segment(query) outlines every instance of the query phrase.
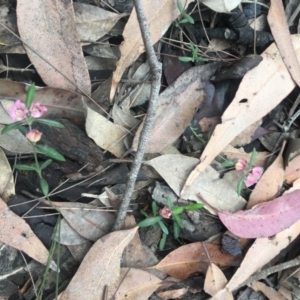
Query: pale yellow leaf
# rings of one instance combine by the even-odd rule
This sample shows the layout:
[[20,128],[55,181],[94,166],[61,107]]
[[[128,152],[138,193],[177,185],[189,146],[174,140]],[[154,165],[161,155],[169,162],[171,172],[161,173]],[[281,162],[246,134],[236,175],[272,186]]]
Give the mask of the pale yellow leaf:
[[215,264],[211,263],[206,273],[206,275],[204,285],[204,291],[212,296],[216,295],[220,290],[224,288],[227,283],[227,280],[225,276],[221,270]]

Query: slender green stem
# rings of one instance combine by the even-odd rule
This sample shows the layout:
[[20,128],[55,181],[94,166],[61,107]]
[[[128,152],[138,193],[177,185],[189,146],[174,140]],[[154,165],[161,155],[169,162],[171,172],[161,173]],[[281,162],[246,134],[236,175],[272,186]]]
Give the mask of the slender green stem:
[[35,161],[36,172],[37,172],[40,178],[42,178],[41,170],[40,167],[37,156],[35,145],[34,143],[31,143],[33,148],[33,152]]

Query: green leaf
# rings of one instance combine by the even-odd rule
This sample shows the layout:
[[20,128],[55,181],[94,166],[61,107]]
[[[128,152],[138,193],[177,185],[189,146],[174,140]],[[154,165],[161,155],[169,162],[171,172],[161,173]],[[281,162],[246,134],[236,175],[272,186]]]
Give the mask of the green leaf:
[[257,153],[256,148],[253,148],[249,164],[251,167],[253,166],[256,156]]
[[183,19],[179,21],[179,24],[183,24],[188,23],[188,20],[187,19]]
[[177,222],[173,222],[173,232],[175,239],[178,239],[179,237],[180,232],[180,228]]
[[41,177],[40,182],[41,189],[44,195],[47,196],[49,192],[49,186],[46,180],[42,178]]
[[169,234],[168,228],[166,226],[163,221],[158,221],[158,223],[161,229],[165,234]]
[[233,161],[229,160],[226,160],[221,163],[222,167],[226,168],[233,167],[235,165]]
[[52,163],[52,159],[50,159],[46,160],[42,165],[41,163],[40,169],[42,170],[48,166]]
[[182,213],[184,209],[184,206],[174,206],[172,209],[172,215],[178,215]]
[[65,161],[65,159],[63,155],[62,155],[57,151],[51,147],[46,145],[42,145],[36,144],[35,146],[37,150],[41,152],[47,156],[56,160],[61,161]]
[[177,0],[177,6],[180,12],[182,13],[184,10],[183,6],[182,5],[181,0]]
[[183,206],[185,210],[194,210],[198,209],[203,208],[204,204],[202,203],[192,203],[194,204],[190,204]]
[[204,61],[202,62],[206,62],[209,60],[206,58],[200,57],[196,56],[198,57],[195,57],[195,59],[197,62]]
[[161,216],[158,216],[154,217],[148,218],[138,223],[138,226],[141,227],[145,227],[153,225],[157,223],[162,220],[162,217]]
[[193,24],[195,23],[193,18],[189,15],[185,13],[183,15],[185,19],[185,21],[186,19],[188,23]]
[[167,200],[167,204],[170,209],[172,209],[173,205],[173,203],[172,203],[170,198],[168,195]]
[[24,164],[16,164],[15,167],[16,169],[21,170],[32,171],[36,171],[36,168],[35,167]]
[[244,177],[243,177],[239,179],[237,186],[237,193],[239,197],[241,194],[241,192],[244,180]]
[[26,99],[25,104],[27,109],[31,109],[30,108],[33,102],[35,95],[35,85],[33,82],[28,89],[26,95]]
[[151,203],[152,207],[152,212],[155,217],[157,214],[157,205],[155,201],[152,201],[152,205]]
[[189,62],[193,61],[193,58],[189,57],[179,57],[179,60],[183,62]]
[[64,125],[61,123],[56,121],[45,119],[36,119],[33,121],[40,123],[50,126],[60,128],[64,128]]
[[163,233],[162,237],[159,244],[159,250],[161,250],[161,252],[164,248],[166,243],[167,235],[168,234]]
[[184,225],[182,220],[179,215],[175,215],[177,214],[173,215],[173,217],[177,223],[180,228],[184,228]]
[[20,128],[24,123],[23,121],[19,121],[17,122],[12,123],[8,125],[7,125],[2,129],[1,134],[4,134],[10,131]]

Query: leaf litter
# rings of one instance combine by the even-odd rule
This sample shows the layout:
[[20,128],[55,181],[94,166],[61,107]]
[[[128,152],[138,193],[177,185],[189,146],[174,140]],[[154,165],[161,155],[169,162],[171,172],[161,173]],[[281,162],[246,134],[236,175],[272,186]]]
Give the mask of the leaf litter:
[[[111,232],[115,217],[110,205],[117,210],[124,192],[123,181],[113,187],[115,198],[111,194],[99,196],[109,179],[98,175],[118,164],[131,165],[133,155],[138,149],[151,87],[149,65],[141,55],[145,50],[134,8],[128,21],[124,18],[130,14],[118,3],[112,12],[100,2],[97,6],[70,2],[56,6],[49,0],[42,3],[18,1],[17,12],[18,25],[12,22],[9,26],[15,32],[19,31],[27,54],[35,69],[30,78],[13,76],[6,80],[0,80],[0,104],[1,128],[12,122],[8,109],[17,98],[26,101],[26,85],[22,82],[35,81],[44,88],[38,88],[36,95],[39,102],[48,108],[46,117],[52,119],[65,118],[85,129],[91,143],[103,152],[104,161],[94,170],[81,164],[88,159],[81,146],[86,140],[68,148],[74,159],[65,163],[54,163],[44,173],[53,184],[50,189],[68,180],[66,194],[59,193],[52,203],[64,218],[61,233],[55,236],[56,241],[68,246],[74,258],[81,262],[79,269],[62,295],[62,299],[97,299],[108,291],[108,299],[125,299],[146,299],[160,286],[167,274],[182,280],[195,277],[194,272],[205,274],[204,290],[216,299],[233,299],[232,292],[238,288],[253,274],[273,259],[299,236],[298,182],[299,176],[297,150],[288,156],[283,146],[279,154],[270,146],[270,155],[256,140],[270,133],[287,133],[286,124],[281,126],[283,115],[278,116],[278,104],[288,96],[294,88],[299,76],[299,36],[289,34],[283,8],[272,0],[268,20],[278,47],[274,43],[261,52],[262,62],[244,75],[240,84],[231,82],[220,89],[216,88],[219,99],[207,104],[212,84],[209,79],[223,80],[223,70],[230,70],[230,63],[212,62],[189,68],[180,75],[175,69],[176,63],[168,67],[166,77],[172,75],[172,83],[161,89],[154,127],[150,135],[142,170],[147,176],[139,184],[144,188],[136,193],[139,202],[132,209],[144,209],[144,216],[139,216],[122,230]],[[154,201],[158,206],[157,217],[164,205],[168,205],[168,193],[173,196],[175,205],[186,205],[185,201],[205,202],[205,214],[220,219],[230,232],[245,239],[241,244],[244,254],[236,257],[223,252],[219,237],[210,237],[216,241],[191,242],[185,232],[195,232],[195,226],[206,232],[204,216],[193,210],[179,214],[185,228],[176,239],[175,217],[164,221],[171,232],[167,238],[168,255],[157,248],[162,235],[159,227],[142,228],[138,234],[134,224],[149,215]],[[168,52],[161,48],[161,41],[165,41],[184,28],[194,42],[193,23],[198,8],[189,2],[176,1],[165,0],[148,2],[142,1],[148,20],[152,43],[158,42],[156,51],[187,57],[188,53],[185,38],[177,41],[181,46]],[[20,193],[20,181],[31,194],[38,195],[39,182],[28,172],[19,172],[16,188],[10,176],[13,154],[23,154],[19,159],[30,163],[32,150],[28,141],[21,132],[14,131],[0,137],[0,146],[6,151],[1,156],[2,181],[1,196],[8,203],[11,194]],[[49,254],[41,242],[37,228],[45,221],[29,223],[33,231],[22,220],[7,209],[3,203],[4,226],[0,231],[2,242],[22,251],[45,265]],[[238,191],[237,182],[250,174],[252,167],[265,166],[265,172],[254,188]],[[210,9],[230,15],[242,1],[203,1]],[[25,56],[23,48],[13,44],[12,33],[2,50],[8,54],[15,51]],[[273,297],[280,297],[280,293],[255,281],[251,287]],[[117,40],[121,54],[112,78],[102,82],[103,74],[111,74],[118,56],[117,51],[112,51]],[[250,167],[242,172],[230,170],[239,159],[247,161]],[[170,287],[163,297],[183,296],[188,289],[177,289],[178,293]],[[169,189],[158,189],[155,196],[151,186],[155,180],[164,181]],[[220,268],[238,267],[227,283]],[[7,73],[26,69],[25,65],[7,66],[3,64]],[[210,56],[211,42],[206,50],[200,46],[196,55]],[[288,123],[295,129],[297,115],[289,116]],[[82,195],[96,195],[96,202],[91,203]],[[10,10],[2,6],[4,21],[8,18]],[[21,242],[25,228],[31,240]],[[285,183],[294,184],[289,193],[281,194],[288,189]],[[251,153],[252,147],[260,147],[255,157]],[[274,151],[277,157],[270,163],[268,158]],[[79,200],[85,203],[59,202],[63,200]],[[230,89],[237,90],[235,96],[226,95]],[[91,99],[91,79],[96,81]],[[123,31],[124,43],[115,33]],[[103,64],[94,55],[106,57]],[[226,78],[237,78],[233,70]],[[252,9],[244,7],[245,16]],[[126,178],[128,172],[115,177]],[[108,102],[115,98],[113,108]],[[222,123],[213,128],[219,121],[222,114]],[[174,39],[170,42],[169,48],[174,46]],[[109,57],[100,51],[108,51]],[[287,149],[293,142],[287,141]],[[39,153],[39,159],[46,159]],[[133,63],[132,69],[125,71]],[[228,176],[230,172],[237,178]]]

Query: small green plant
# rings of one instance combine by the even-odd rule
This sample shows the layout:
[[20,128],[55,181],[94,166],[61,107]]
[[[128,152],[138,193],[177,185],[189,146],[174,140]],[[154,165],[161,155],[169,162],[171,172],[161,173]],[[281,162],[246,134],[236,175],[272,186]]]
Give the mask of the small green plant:
[[[189,127],[191,131],[194,135],[197,139],[198,138],[201,143],[205,146],[210,138],[213,132],[213,130],[210,131],[208,135],[207,140],[202,133],[198,133],[197,130],[197,128],[194,128],[190,122]],[[221,163],[222,167],[227,168],[232,167],[234,166],[234,162],[231,160],[227,159],[221,155],[218,155],[218,158],[222,161]]]
[[243,182],[248,187],[252,186],[258,182],[263,173],[263,168],[258,166],[254,167],[254,163],[256,156],[257,152],[255,148],[254,148],[251,155],[249,163],[249,165],[246,160],[242,159],[240,159],[236,162],[235,167],[235,168],[238,172],[242,172],[242,174],[238,182],[237,187],[237,191],[238,195],[241,195],[241,191],[243,186]]
[[[36,143],[41,139],[42,133],[37,130],[32,128],[32,125],[36,122],[55,127],[61,128],[65,127],[62,124],[56,121],[39,118],[47,111],[47,107],[42,105],[38,102],[34,102],[35,92],[35,85],[31,84],[27,91],[25,103],[18,99],[14,103],[8,110],[10,116],[12,120],[17,121],[6,126],[2,129],[1,134],[4,134],[17,129],[26,136],[32,146],[35,163],[32,165],[20,164],[16,164],[15,168],[19,170],[36,171],[40,179],[40,187],[45,196],[48,196],[49,188],[47,181],[42,176],[42,170],[51,164],[53,159],[60,161],[65,161],[65,158],[56,150],[46,145],[38,144]],[[41,164],[40,164],[37,157],[37,150],[50,158]]]
[[182,0],[177,0],[177,6],[180,12],[180,14],[178,18],[179,21],[176,24],[177,28],[178,27],[180,23],[181,24],[187,23],[194,24],[194,19],[189,15],[185,13],[185,9],[182,4],[181,1]]
[[159,250],[163,250],[165,245],[167,236],[170,233],[164,219],[173,219],[173,232],[175,239],[179,239],[180,229],[184,228],[184,225],[180,215],[182,213],[186,210],[194,210],[202,208],[205,205],[201,203],[196,203],[184,205],[183,206],[173,205],[169,197],[167,199],[167,206],[166,206],[158,212],[157,204],[154,200],[152,203],[152,216],[148,215],[145,211],[142,211],[142,214],[146,216],[146,219],[138,223],[138,227],[159,226],[162,232],[162,237],[159,244]]
[[189,47],[191,51],[191,57],[187,56],[185,56],[179,57],[179,60],[185,62],[194,62],[192,63],[199,62],[204,62],[208,61],[208,59],[201,57],[198,56],[198,48],[196,47],[191,43],[189,43]]

